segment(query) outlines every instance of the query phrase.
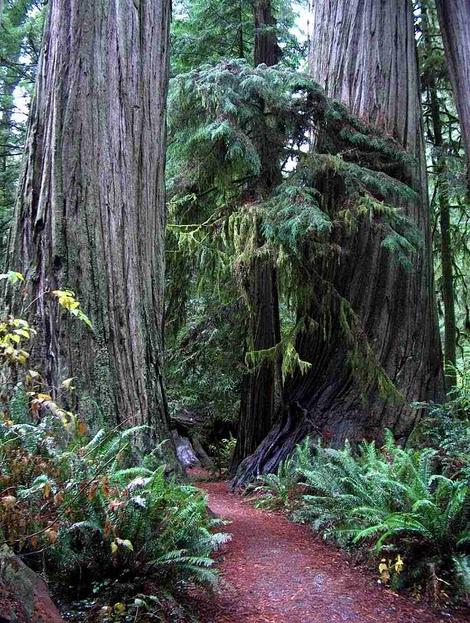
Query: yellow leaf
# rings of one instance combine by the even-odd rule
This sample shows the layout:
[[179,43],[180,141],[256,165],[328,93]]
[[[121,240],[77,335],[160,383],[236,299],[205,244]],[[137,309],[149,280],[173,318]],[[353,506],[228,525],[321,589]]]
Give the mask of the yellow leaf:
[[61,387],[68,390],[74,389],[72,386],[73,377],[66,379],[61,383]]
[[52,397],[48,394],[42,393],[38,393],[36,397],[37,400],[44,401],[52,401]]
[[58,539],[58,532],[52,529],[48,529],[45,531],[45,535],[49,540],[51,544],[56,543]]
[[118,550],[118,546],[116,542],[114,540],[111,544],[111,551],[114,556]]
[[114,610],[116,614],[122,614],[125,612],[126,608],[125,604],[121,603],[123,602],[119,602],[114,605]]
[[130,540],[124,540],[117,538],[116,541],[117,544],[131,551],[135,551],[134,550],[133,546]]
[[379,573],[383,573],[383,572],[388,570],[388,566],[384,558],[381,562],[378,567]]
[[51,491],[51,486],[49,482],[47,482],[44,484],[43,491],[43,496],[46,500],[50,495]]
[[394,564],[394,568],[396,573],[401,573],[403,570],[404,566],[404,562],[400,555],[399,553]]
[[0,275],[0,279],[8,279],[9,282],[13,284],[19,281],[25,282],[25,279],[22,273],[14,271],[7,271],[9,272]]
[[29,357],[29,353],[23,350],[21,350],[18,355],[18,359],[19,363],[23,365],[28,361]]

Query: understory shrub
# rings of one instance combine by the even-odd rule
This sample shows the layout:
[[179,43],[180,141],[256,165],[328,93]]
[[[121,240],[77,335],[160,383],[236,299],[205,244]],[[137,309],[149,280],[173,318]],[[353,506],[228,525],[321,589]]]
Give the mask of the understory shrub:
[[457,370],[459,384],[449,392],[448,400],[444,404],[420,403],[416,406],[424,409],[425,414],[415,432],[413,441],[436,449],[445,474],[454,477],[470,479],[470,351],[466,350],[462,365]]
[[[1,495],[0,500],[0,536],[18,552],[33,561],[37,551],[46,562],[46,568],[54,576],[68,579],[86,577],[87,582],[107,577],[131,578],[152,576],[164,582],[171,575],[173,581],[180,578],[206,582],[215,580],[210,553],[227,538],[225,534],[211,532],[218,522],[208,516],[205,497],[194,487],[169,480],[165,475],[165,465],[154,468],[139,466],[130,467],[132,439],[140,430],[136,428],[115,432],[100,431],[91,439],[50,415],[42,418],[40,423],[5,421],[0,424]],[[63,445],[63,438],[69,436],[68,444]]]
[[306,467],[311,463],[312,454],[311,443],[308,438],[297,446],[294,452],[286,459],[280,463],[279,467],[276,473],[270,473],[259,476],[255,483],[247,488],[246,493],[254,493],[255,497],[254,505],[258,508],[270,510],[278,510],[282,509],[290,512],[299,506],[303,489],[300,484],[301,476],[301,470]]

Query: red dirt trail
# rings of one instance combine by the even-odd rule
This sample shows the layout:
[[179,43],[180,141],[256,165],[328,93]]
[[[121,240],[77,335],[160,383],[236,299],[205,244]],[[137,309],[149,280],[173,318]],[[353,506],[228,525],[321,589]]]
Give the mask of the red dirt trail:
[[214,513],[231,522],[225,529],[232,534],[232,540],[223,547],[219,561],[221,580],[212,597],[194,595],[195,605],[202,623],[357,623],[439,623],[443,622],[462,623],[470,619],[437,614],[425,607],[378,585],[373,575],[362,567],[354,567],[345,554],[317,538],[308,527],[293,524],[280,514],[255,509],[242,497],[230,493],[225,482],[197,483],[209,493],[209,506]]

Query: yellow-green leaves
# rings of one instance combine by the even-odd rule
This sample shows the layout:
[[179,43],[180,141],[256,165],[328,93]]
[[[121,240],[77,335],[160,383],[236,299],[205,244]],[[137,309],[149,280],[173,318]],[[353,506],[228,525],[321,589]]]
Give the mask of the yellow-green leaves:
[[73,380],[74,380],[72,376],[71,378],[68,378],[62,381],[61,385],[61,389],[62,388],[68,391],[72,391],[74,388],[72,384]]
[[79,301],[75,297],[75,293],[70,290],[54,290],[52,294],[56,297],[59,304],[62,308],[66,310],[72,315],[76,317],[83,322],[90,328],[92,328],[92,324],[91,321],[85,313],[81,310]]
[[24,283],[25,279],[22,273],[14,271],[9,271],[6,273],[0,274],[0,280],[8,280],[11,284],[15,284],[20,281]]
[[404,567],[404,562],[399,553],[394,560],[383,558],[381,560],[378,567],[379,575],[379,582],[386,585],[390,582],[393,573],[399,575],[403,571]]
[[37,332],[31,327],[27,321],[9,316],[2,322],[0,322],[0,360],[11,365],[23,365],[29,360],[29,354],[22,346],[22,342],[26,340],[30,340]]
[[113,555],[117,553],[120,548],[123,548],[129,551],[134,551],[134,548],[130,540],[126,539],[124,539],[116,538],[111,544],[111,551]]

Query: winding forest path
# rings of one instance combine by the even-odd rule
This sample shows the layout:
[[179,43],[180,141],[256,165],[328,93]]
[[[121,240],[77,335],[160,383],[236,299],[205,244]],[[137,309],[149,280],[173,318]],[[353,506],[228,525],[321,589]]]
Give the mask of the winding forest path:
[[221,581],[212,598],[195,595],[195,606],[200,612],[200,620],[204,623],[336,623],[343,622],[366,623],[431,623],[469,621],[446,615],[436,615],[427,608],[377,585],[372,574],[362,567],[353,567],[344,553],[318,539],[308,527],[290,523],[280,514],[255,509],[244,498],[230,493],[225,482],[202,482],[196,484],[209,493],[209,506],[214,513],[231,522],[227,529],[232,535],[232,540],[224,546],[220,556]]

